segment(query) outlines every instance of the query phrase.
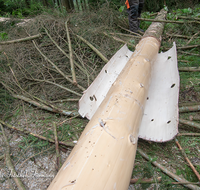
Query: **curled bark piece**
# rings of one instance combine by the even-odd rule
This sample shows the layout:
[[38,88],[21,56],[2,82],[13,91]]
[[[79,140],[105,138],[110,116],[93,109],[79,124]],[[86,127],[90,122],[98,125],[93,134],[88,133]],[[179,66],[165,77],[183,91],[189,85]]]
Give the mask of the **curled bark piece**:
[[97,49],[90,43],[82,37],[78,35],[76,35],[76,36],[91,48],[106,64],[108,61],[108,59]]
[[55,138],[55,142],[56,156],[56,170],[58,171],[60,168],[60,162],[61,160],[60,159],[59,146],[57,134],[57,128],[55,122],[53,122],[54,134]]
[[187,156],[185,152],[182,148],[178,141],[178,139],[175,139],[175,141],[177,145],[185,159],[188,163],[191,168],[197,177],[200,182],[200,175],[194,167],[193,165]]
[[67,24],[68,20],[65,22],[65,27],[66,29],[68,42],[69,50],[70,61],[71,69],[72,74],[73,82],[75,85],[77,84],[75,72],[73,60],[73,56],[72,52],[71,41],[68,28]]
[[138,183],[140,184],[145,183],[157,183],[161,182],[162,178],[161,177],[153,178],[154,177],[147,179],[142,179],[138,178],[132,179],[130,181],[131,184]]
[[143,157],[147,160],[149,161],[155,166],[159,168],[166,174],[175,180],[175,181],[180,182],[181,182],[182,185],[190,189],[195,190],[200,190],[200,187],[199,187],[195,185],[189,184],[190,182],[186,180],[185,179],[180,177],[168,170],[168,169],[157,162],[155,161],[152,162],[152,158],[149,156],[144,152],[140,149],[138,147],[138,151],[142,157]]
[[13,40],[9,41],[0,42],[0,45],[12,44],[13,43],[23,42],[31,40],[33,40],[42,36],[41,34],[37,34],[37,35],[32,36],[20,39]]
[[199,72],[200,71],[200,67],[196,68],[198,67],[179,67],[179,71],[183,71],[194,72]]
[[[36,134],[33,133],[27,130],[17,127],[15,127],[9,124],[4,122],[5,121],[0,120],[0,123],[9,128],[10,129],[11,129],[21,132],[25,134],[28,134],[43,140],[45,140],[51,143],[55,143],[55,141],[53,139],[47,138],[43,136]],[[68,142],[58,141],[59,144],[67,147],[74,147],[75,143],[71,142]]]
[[200,109],[200,105],[195,105],[193,106],[187,106],[179,107],[179,111],[180,113],[187,112],[199,111]]
[[190,121],[183,119],[179,119],[179,122],[182,124],[188,125],[195,128],[200,129],[200,124],[195,122]]
[[1,128],[5,143],[6,147],[6,153],[5,151],[6,157],[6,164],[12,175],[16,185],[18,186],[16,187],[20,190],[26,190],[25,186],[23,184],[18,176],[17,172],[16,172],[11,160],[10,155],[10,148],[7,137],[6,136],[2,125],[0,123]]

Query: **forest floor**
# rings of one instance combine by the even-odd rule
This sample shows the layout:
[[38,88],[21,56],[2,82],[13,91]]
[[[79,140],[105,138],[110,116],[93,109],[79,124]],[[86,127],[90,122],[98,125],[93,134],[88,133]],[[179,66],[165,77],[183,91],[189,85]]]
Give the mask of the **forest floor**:
[[[15,169],[26,189],[47,189],[57,172],[57,166],[55,144],[54,126],[56,126],[59,141],[65,142],[60,146],[61,164],[65,161],[88,122],[77,114],[78,104],[82,91],[90,85],[105,64],[105,60],[95,52],[84,42],[77,35],[81,36],[100,51],[108,60],[126,43],[132,52],[142,36],[132,34],[128,30],[128,21],[126,13],[106,7],[100,9],[88,12],[72,13],[67,15],[57,14],[43,14],[32,19],[25,23],[21,24],[22,20],[14,18],[0,22],[0,121],[5,132],[0,131],[0,179],[3,189],[17,189],[13,179],[13,171],[9,169],[5,157],[7,149],[3,133],[8,138],[10,149],[10,155]],[[178,64],[180,79],[179,107],[184,107],[200,105],[200,45],[200,34],[199,30],[200,16],[200,6],[193,9],[188,8],[175,10],[168,13],[167,20],[171,22],[165,24],[160,51],[167,51],[176,41]],[[200,189],[198,179],[181,153],[174,140],[163,143],[150,142],[139,139],[137,146],[141,149],[155,161],[159,163],[178,176],[184,178]],[[155,183],[143,183],[139,181],[135,184],[130,184],[129,189],[189,189],[182,184],[173,184],[175,180],[167,175],[160,169],[152,165],[152,161],[146,161],[137,150],[132,178],[155,178]],[[200,174],[200,137],[199,128],[179,123],[179,134],[177,138],[187,156],[196,169]],[[79,86],[73,84],[69,56],[69,50],[67,34],[67,27],[70,33],[77,82]],[[188,112],[180,113],[180,118],[192,122],[192,125],[200,126],[200,114],[197,110]],[[1,44],[5,41],[23,39],[34,35],[34,39],[8,44]],[[155,13],[144,12],[141,18],[154,19],[156,15]],[[141,21],[141,28],[146,30],[152,21]],[[70,112],[68,116],[62,112],[64,110]],[[157,180],[158,176],[162,178],[161,182]],[[41,139],[42,135],[46,140]]]

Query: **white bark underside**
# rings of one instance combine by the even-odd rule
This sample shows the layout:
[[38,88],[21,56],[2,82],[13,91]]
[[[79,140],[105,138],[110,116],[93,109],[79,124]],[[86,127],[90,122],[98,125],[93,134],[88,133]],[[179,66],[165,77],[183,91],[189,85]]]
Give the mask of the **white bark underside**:
[[[147,140],[159,142],[163,142],[171,140],[178,132],[178,106],[179,84],[179,76],[177,64],[177,60],[176,47],[174,43],[174,46],[169,50],[167,52],[158,54],[157,58],[155,62],[152,67],[151,76],[152,76],[146,103],[143,117],[140,128],[139,134],[139,138]],[[82,97],[79,102],[79,113],[84,117],[91,119],[105,97],[110,88],[115,81],[133,53],[125,45],[119,50],[103,68],[100,73],[94,81],[90,86],[84,93]]]

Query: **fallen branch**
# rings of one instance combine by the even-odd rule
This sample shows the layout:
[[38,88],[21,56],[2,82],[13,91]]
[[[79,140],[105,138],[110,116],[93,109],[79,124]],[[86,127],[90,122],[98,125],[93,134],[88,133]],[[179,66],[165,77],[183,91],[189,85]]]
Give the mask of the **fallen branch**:
[[[170,184],[176,184],[174,185],[178,184],[176,185],[189,184],[200,185],[200,183],[198,182],[171,182]],[[168,184],[170,183],[166,183]]]
[[186,187],[193,190],[200,190],[200,187],[199,187],[195,185],[190,184],[190,182],[186,180],[185,179],[180,177],[173,173],[168,170],[168,169],[157,162],[156,161],[152,161],[152,158],[145,153],[140,149],[139,148],[137,149],[138,151],[141,155],[143,157],[147,160],[151,162],[154,165],[159,168],[166,174],[172,178],[176,181],[179,182]]
[[102,60],[106,63],[109,61],[103,54],[90,43],[82,37],[78,35],[76,35],[76,36],[91,48]]
[[140,184],[149,183],[157,183],[161,182],[162,178],[161,177],[153,178],[154,177],[147,179],[143,179],[139,178],[131,179],[130,182],[132,184],[136,183]]
[[178,134],[176,135],[178,136],[200,136],[200,133],[180,133]]
[[[4,122],[5,121],[0,120],[0,123],[5,126],[9,128],[10,129],[11,129],[21,132],[25,134],[31,135],[40,139],[47,141],[51,143],[54,143],[55,145],[55,140],[49,138],[36,134],[33,133],[25,129],[19,128],[20,127],[15,127],[9,124]],[[68,142],[58,141],[59,144],[67,147],[74,147],[75,144],[72,142]]]
[[141,39],[141,37],[139,36],[129,34],[119,33],[110,33],[108,34],[115,35],[115,34],[118,35],[124,36],[128,37]]
[[51,101],[51,103],[59,103],[68,102],[72,102],[77,101],[78,103],[79,99],[62,99],[64,100],[59,100]]
[[[72,80],[61,71],[54,63],[43,54],[37,46],[34,40],[32,41],[35,47],[38,51],[44,58],[46,60],[61,74],[65,79],[73,84],[74,84],[73,81],[74,80]],[[81,86],[77,84],[76,86],[80,89],[84,91],[86,89]]]
[[136,36],[139,36],[140,38],[143,37],[139,34],[135,32],[133,32],[125,28],[120,26],[119,24],[118,27]]
[[186,38],[191,39],[193,37],[191,36],[187,36],[183,35],[173,34],[166,33],[167,36],[173,37]]
[[196,68],[198,67],[181,67],[177,68],[179,69],[179,71],[185,72],[183,71],[194,72],[199,72],[200,71],[200,67]]
[[200,105],[194,105],[192,106],[187,106],[179,107],[179,111],[180,113],[187,112],[199,111],[200,109]]
[[200,124],[195,122],[190,121],[183,119],[179,119],[179,121],[182,125],[183,124],[199,129],[200,129]]
[[190,55],[193,56],[200,56],[200,54],[197,54],[183,51],[179,50],[178,49],[179,53]]
[[[34,105],[35,106],[41,108],[39,109],[43,109],[54,113],[57,113],[68,116],[74,116],[78,114],[77,112],[68,111],[62,110],[42,100],[28,93],[32,98],[37,100],[40,102],[36,102],[36,101],[21,95],[17,95],[13,93],[13,89],[11,90],[7,85],[2,82],[0,83],[10,92],[13,97],[24,101]],[[22,91],[27,92],[24,90],[19,86]]]
[[199,105],[199,102],[185,102],[183,103],[179,103],[179,109],[181,107],[190,106]]
[[55,113],[57,113],[68,116],[74,116],[78,114],[76,111],[68,111],[62,110],[58,108],[57,107],[56,109],[54,105],[53,108],[42,103],[37,102],[31,99],[21,95],[16,95],[12,94],[13,97],[24,101],[29,103],[41,109],[42,109]]
[[190,115],[189,118],[190,121],[197,120],[195,121],[200,121],[200,115],[196,114],[197,115]]
[[20,169],[23,165],[23,164],[29,160],[30,159],[44,153],[45,152],[50,150],[54,148],[52,147],[50,147],[42,151],[31,156],[25,160],[23,162],[19,167],[18,169]]
[[128,42],[124,41],[121,39],[114,36],[111,36],[109,35],[105,32],[103,32],[103,34],[109,37],[114,39],[115,40],[124,44],[127,44],[133,47],[135,47],[135,45]]
[[187,156],[185,152],[182,148],[178,141],[179,140],[175,138],[175,141],[177,145],[185,159],[188,163],[191,168],[197,177],[200,182],[200,175],[194,167],[193,165]]
[[55,138],[55,142],[56,156],[56,170],[58,171],[60,168],[61,160],[60,159],[59,146],[57,134],[57,130],[55,122],[53,122],[54,134]]
[[181,16],[177,16],[176,19],[180,19],[178,18],[182,19],[195,20],[196,20],[200,21],[200,18],[196,17],[189,17]]
[[182,47],[177,47],[177,49],[182,50],[195,48],[200,46],[200,44],[197,44],[195,45],[186,46]]
[[194,38],[200,33],[200,31],[196,32],[198,33],[195,33],[187,43],[186,45],[188,45],[193,39]]
[[4,139],[4,140],[6,147],[6,153],[5,151],[6,159],[6,164],[9,170],[10,171],[13,178],[13,181],[14,179],[16,185],[19,190],[26,190],[26,189],[18,176],[17,172],[16,172],[11,160],[10,155],[10,148],[8,140],[6,136],[2,125],[0,124],[2,132]]
[[6,157],[5,156],[5,155],[4,154],[0,156],[0,160],[1,160]]
[[83,95],[81,94],[76,92],[70,89],[58,84],[54,82],[48,81],[50,80],[46,80],[34,79],[35,78],[31,79],[28,78],[28,80],[34,80],[35,81],[48,83],[56,86],[63,89],[76,95],[81,97]]
[[23,42],[36,39],[42,36],[41,34],[39,34],[32,36],[28,37],[15,40],[8,41],[0,42],[0,45],[5,45],[15,43]]
[[71,70],[73,81],[74,84],[77,85],[76,77],[75,72],[73,60],[72,48],[71,43],[69,32],[67,24],[68,20],[65,22],[65,27],[66,29],[68,42],[69,52],[70,60]]
[[180,24],[189,23],[195,23],[200,24],[200,22],[198,21],[179,21],[165,20],[160,20],[152,19],[142,18],[138,18],[138,20],[145,21],[153,22],[157,22],[172,23]]

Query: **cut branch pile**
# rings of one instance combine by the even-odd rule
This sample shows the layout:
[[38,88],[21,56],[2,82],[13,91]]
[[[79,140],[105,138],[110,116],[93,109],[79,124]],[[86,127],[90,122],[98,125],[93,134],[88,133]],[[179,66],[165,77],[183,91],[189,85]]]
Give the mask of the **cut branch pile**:
[[[127,29],[127,20],[120,19],[115,15],[119,14],[104,8],[97,13],[81,13],[81,15],[71,15],[67,19],[48,16],[41,16],[28,23],[22,28],[17,28],[10,30],[9,37],[7,41],[0,42],[1,59],[0,66],[0,86],[19,102],[22,101],[27,103],[26,105],[33,106],[49,112],[74,118],[79,117],[77,103],[83,93],[96,77],[101,69],[121,46],[125,43],[133,49],[137,43],[142,37],[142,35],[131,32]],[[180,104],[180,129],[185,128],[178,134],[177,138],[185,136],[199,137],[200,124],[198,122],[200,118],[198,114],[200,110],[199,101],[199,91],[196,96],[196,102],[191,105]],[[59,135],[58,128],[69,119],[63,121],[59,123],[51,123],[54,135],[50,137],[22,128],[11,125],[1,119],[0,123],[11,130],[18,131],[20,134],[33,136],[55,145],[56,157],[56,168],[59,169],[61,160],[60,155],[60,151],[66,151],[68,147],[73,147],[76,142],[59,140]],[[192,33],[188,36],[179,32],[175,33],[167,32],[163,40],[165,42],[172,42],[177,38],[186,40],[188,42],[184,46],[177,44],[179,55],[199,56],[199,53],[192,53],[193,50],[200,48],[199,44],[190,43],[199,40],[199,32]],[[175,180],[172,184],[181,184],[190,189],[199,189],[199,181],[194,184],[174,174],[156,161],[152,161],[140,148],[139,152],[142,156]],[[186,67],[190,61],[180,60],[181,63],[186,62],[184,66],[179,67],[180,72],[190,71],[198,74],[199,70],[199,66],[194,66]],[[156,183],[161,181],[160,176],[159,178],[139,179],[132,179],[130,183]],[[173,23],[182,25],[199,24],[199,19],[195,19],[191,21],[188,18],[187,21],[165,21],[171,24]],[[9,146],[3,133],[6,146],[6,163],[9,163]],[[181,147],[177,144],[186,160],[190,159]],[[72,102],[75,106],[71,108],[66,107],[64,102]],[[191,115],[189,120],[185,119],[184,115],[189,113],[198,113],[195,115]],[[190,93],[190,89],[181,93],[181,101],[186,95],[184,94]],[[151,19],[141,19],[142,22],[147,21],[156,21]],[[199,175],[195,169],[195,173],[199,180]],[[160,48],[168,49],[170,46]],[[15,182],[20,186],[20,181]],[[24,189],[23,184],[19,188]],[[178,17],[182,20],[187,18]],[[4,154],[1,158],[3,160]]]

